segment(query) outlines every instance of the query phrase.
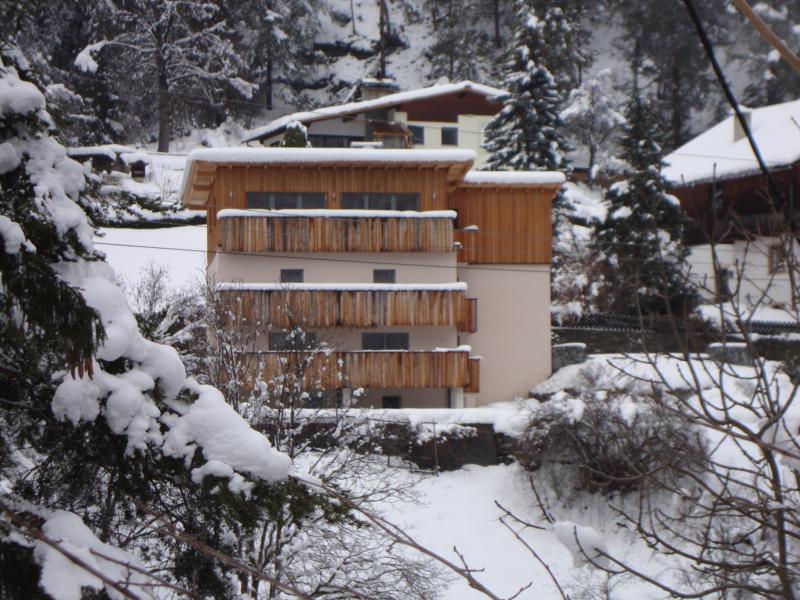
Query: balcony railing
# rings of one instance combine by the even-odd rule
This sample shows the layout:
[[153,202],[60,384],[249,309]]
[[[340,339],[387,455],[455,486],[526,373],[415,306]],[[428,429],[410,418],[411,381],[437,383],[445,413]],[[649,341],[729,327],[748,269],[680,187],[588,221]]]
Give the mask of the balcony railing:
[[387,214],[393,211],[367,211],[343,210],[309,211],[307,216],[295,212],[223,210],[219,212],[220,242],[223,251],[252,253],[275,252],[421,252],[443,253],[454,251],[454,237],[453,220],[456,214],[445,211]]
[[242,315],[250,321],[284,329],[299,325],[316,328],[339,327],[365,328],[399,326],[431,326],[456,327],[459,332],[474,333],[477,329],[477,299],[466,298],[466,286],[462,284],[419,286],[384,284],[366,285],[352,289],[308,286],[254,285],[220,284],[219,289],[226,303],[241,302]]
[[478,360],[470,359],[468,350],[454,349],[430,351],[337,351],[327,354],[320,352],[311,354],[287,352],[259,352],[253,357],[260,367],[263,380],[268,381],[277,377],[288,376],[301,381],[301,387],[324,390],[347,388],[442,388],[461,387],[470,392],[478,392]]

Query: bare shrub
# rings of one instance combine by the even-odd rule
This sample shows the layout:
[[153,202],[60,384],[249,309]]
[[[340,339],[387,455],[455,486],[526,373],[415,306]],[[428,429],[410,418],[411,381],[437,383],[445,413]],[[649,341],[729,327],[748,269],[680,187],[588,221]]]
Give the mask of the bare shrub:
[[528,428],[519,444],[517,455],[520,462],[528,471],[553,478],[555,490],[594,493],[626,492],[643,489],[649,485],[675,481],[686,468],[704,463],[705,455],[699,434],[664,407],[665,400],[651,388],[628,381],[623,384],[603,378],[599,373],[584,369],[572,389],[556,393],[533,410]]

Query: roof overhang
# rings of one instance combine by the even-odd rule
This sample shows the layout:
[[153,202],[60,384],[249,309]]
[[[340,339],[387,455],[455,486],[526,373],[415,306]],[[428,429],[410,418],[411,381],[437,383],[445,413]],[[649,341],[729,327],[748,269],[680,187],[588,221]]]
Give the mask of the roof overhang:
[[352,149],[278,148],[251,148],[234,147],[195,150],[189,153],[180,190],[181,203],[188,208],[204,209],[209,201],[217,171],[221,168],[245,166],[260,168],[300,168],[317,169],[321,168],[408,169],[445,169],[448,187],[451,191],[457,187],[472,167],[476,156],[473,151],[461,149],[445,150],[394,150]]

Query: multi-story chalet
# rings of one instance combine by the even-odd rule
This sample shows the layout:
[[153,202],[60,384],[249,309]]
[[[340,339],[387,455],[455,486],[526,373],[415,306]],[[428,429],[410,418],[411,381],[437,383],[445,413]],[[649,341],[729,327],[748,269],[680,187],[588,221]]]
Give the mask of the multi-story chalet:
[[386,148],[465,148],[477,153],[476,163],[479,167],[487,156],[481,146],[484,128],[502,107],[499,97],[506,93],[504,90],[468,81],[435,85],[430,87],[396,93],[386,80],[367,81],[362,84],[363,101],[349,103],[289,114],[251,131],[244,141],[261,143],[266,146],[278,146],[290,122],[302,122],[308,129],[309,142],[315,147],[349,147],[354,143],[375,142]]
[[455,407],[480,405],[521,396],[550,374],[550,306],[551,200],[565,179],[561,173],[471,172],[476,155],[472,151],[263,148],[217,148],[190,152],[182,188],[184,205],[208,210],[208,271],[225,293],[238,295],[264,329],[260,357],[268,375],[279,370],[281,353],[291,344],[286,331],[295,323],[336,349],[321,372],[324,387],[348,396],[353,389],[366,389],[362,404],[381,407]]
[[[768,198],[767,183],[761,173],[746,136],[738,121],[731,116],[676,150],[664,159],[670,164],[663,171],[674,193],[695,223],[687,239],[691,247],[689,261],[694,275],[718,297],[725,298],[738,290],[738,299],[745,304],[787,305],[792,302],[791,287],[784,257],[787,248],[777,236],[786,230],[785,221]],[[783,201],[795,207],[800,206],[800,100],[746,111],[752,133]],[[714,241],[720,268],[715,276],[711,246]]]

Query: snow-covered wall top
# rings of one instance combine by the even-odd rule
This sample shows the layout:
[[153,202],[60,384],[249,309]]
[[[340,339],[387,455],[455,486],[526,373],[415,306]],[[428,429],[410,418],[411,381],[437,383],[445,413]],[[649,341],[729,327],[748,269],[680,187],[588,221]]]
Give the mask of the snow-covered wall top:
[[410,102],[417,101],[450,94],[472,91],[490,98],[497,97],[507,93],[505,90],[469,81],[463,81],[455,83],[439,84],[433,86],[391,94],[370,100],[353,102],[289,114],[273,121],[264,126],[252,129],[243,139],[244,143],[277,134],[293,121],[299,121],[307,124],[311,122],[374,110],[388,108]]
[[531,185],[562,184],[567,180],[563,173],[555,171],[469,171],[462,180],[466,184],[509,185]]
[[116,144],[107,144],[103,145],[75,147],[67,148],[67,155],[71,157],[78,158],[88,156],[104,155],[112,160],[116,160],[117,155],[124,153],[136,153],[136,149],[128,146]]
[[388,149],[317,148],[263,148],[222,147],[192,150],[187,157],[187,172],[191,162],[199,162],[251,164],[286,164],[309,163],[313,164],[338,163],[354,163],[359,164],[474,162],[476,155],[473,150],[457,149],[436,150]]
[[464,281],[438,284],[388,284],[366,283],[362,284],[346,283],[257,283],[220,283],[216,285],[218,291],[467,291],[467,285]]
[[281,209],[277,210],[259,209],[222,209],[217,214],[218,219],[241,217],[261,218],[266,217],[304,217],[327,218],[404,218],[419,219],[440,218],[455,219],[458,213],[448,210],[428,211],[365,210],[349,209]]
[[[759,171],[758,164],[746,136],[734,140],[734,116],[730,116],[710,129],[679,148],[665,158],[668,165],[662,173],[673,185],[695,184],[753,174]],[[751,114],[751,130],[762,156],[769,167],[787,166],[800,160],[800,100],[754,109]]]

